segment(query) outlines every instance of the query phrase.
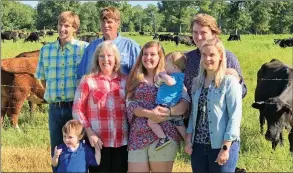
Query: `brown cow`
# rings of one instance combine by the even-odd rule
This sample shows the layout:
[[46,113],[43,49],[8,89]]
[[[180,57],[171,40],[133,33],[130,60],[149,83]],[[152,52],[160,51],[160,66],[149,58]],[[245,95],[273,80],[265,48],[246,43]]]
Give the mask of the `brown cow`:
[[13,58],[5,59],[1,61],[1,84],[2,82],[1,89],[1,124],[3,123],[3,119],[6,113],[10,119],[11,123],[14,128],[19,128],[18,123],[18,117],[24,102],[26,99],[34,103],[40,104],[41,103],[45,103],[45,100],[43,99],[44,93],[44,88],[38,81],[34,76],[36,69],[38,61],[38,57],[23,57],[19,58]]
[[35,50],[33,51],[20,53],[19,55],[15,56],[15,58],[24,57],[39,57],[40,51],[41,50]]
[[[41,50],[33,50],[35,51],[25,52],[21,53],[14,58],[27,57],[39,57],[40,51]],[[30,110],[29,109],[31,116],[35,110],[37,106],[37,104],[33,103],[30,101],[28,101],[29,106]],[[39,104],[38,105],[41,109],[41,104]]]

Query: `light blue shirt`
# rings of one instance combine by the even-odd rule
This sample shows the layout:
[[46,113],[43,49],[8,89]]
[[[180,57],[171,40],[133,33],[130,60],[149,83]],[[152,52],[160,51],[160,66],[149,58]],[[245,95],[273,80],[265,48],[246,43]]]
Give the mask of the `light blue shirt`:
[[[222,81],[219,88],[215,88],[214,83],[210,85],[207,97],[207,111],[208,115],[209,129],[211,141],[211,148],[216,149],[221,148],[224,140],[229,141],[240,140],[240,127],[242,115],[242,88],[235,76],[230,75],[226,75]],[[188,134],[195,132],[196,123],[198,111],[198,102],[202,87],[195,91],[192,95],[192,110],[190,115],[189,120],[187,131]],[[194,140],[194,133],[192,136],[192,144]],[[203,81],[202,84],[203,87]]]
[[171,86],[170,86],[165,83],[162,84],[159,88],[157,94],[156,103],[158,104],[162,104],[168,106],[173,106],[181,100],[181,97],[184,85],[183,86],[184,78],[184,73],[176,72],[178,73],[173,73],[169,75],[175,80],[175,84]]
[[[130,73],[132,66],[135,64],[137,56],[139,55],[140,51],[141,50],[139,45],[133,40],[128,38],[123,37],[122,38],[118,32],[118,36],[116,39],[112,40],[116,45],[118,47],[121,57],[121,72],[126,75]],[[96,49],[98,45],[102,43],[104,41],[104,37],[93,41],[89,45],[86,49],[83,55],[83,57],[78,67],[77,71],[77,75],[79,79],[81,79],[83,75],[87,74],[91,71],[94,57],[93,56]]]

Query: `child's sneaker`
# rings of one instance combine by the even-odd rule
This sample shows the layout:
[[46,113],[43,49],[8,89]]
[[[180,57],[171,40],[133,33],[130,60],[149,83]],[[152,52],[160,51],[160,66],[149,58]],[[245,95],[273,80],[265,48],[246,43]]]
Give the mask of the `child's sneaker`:
[[166,136],[166,138],[160,138],[160,139],[155,148],[155,150],[159,150],[166,146],[167,145],[171,142],[169,138]]

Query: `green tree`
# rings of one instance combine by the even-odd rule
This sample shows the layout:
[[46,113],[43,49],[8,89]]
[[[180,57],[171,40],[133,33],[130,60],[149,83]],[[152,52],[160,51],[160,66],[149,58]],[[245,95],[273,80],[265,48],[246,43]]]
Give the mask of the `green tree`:
[[[163,23],[163,27],[170,29],[167,31],[175,32],[179,32],[181,33],[183,31],[182,28],[189,28],[189,24],[187,27],[187,23],[189,23],[191,18],[195,13],[196,11],[195,7],[196,2],[194,1],[160,1],[158,4],[159,12],[165,16],[165,19]],[[189,10],[185,10],[188,9],[189,7]]]
[[249,8],[246,8],[247,3],[243,1],[232,1],[234,2],[229,2],[227,5],[227,10],[226,8],[224,15],[223,13],[222,22],[223,26],[222,31],[223,29],[224,33],[233,33],[237,34],[240,30],[241,33],[246,33],[248,32],[251,25],[251,17],[249,13]]
[[100,29],[99,17],[99,13],[95,5],[95,2],[86,2],[81,5],[80,13],[79,17],[80,17],[81,24],[80,25],[80,31],[95,32],[99,31]]
[[293,22],[293,2],[287,1],[281,1],[277,2],[273,2],[272,9],[272,14],[273,16],[270,22],[270,28],[273,33],[280,34],[285,33],[289,33],[291,29],[290,28]]
[[45,27],[51,29],[57,29],[57,20],[60,13],[64,11],[68,11],[69,10],[74,12],[77,14],[79,14],[80,8],[81,5],[79,1],[40,1],[37,6],[37,16],[36,21],[37,29],[42,29]]
[[132,6],[133,16],[131,18],[132,23],[133,21],[135,31],[137,32],[142,30],[142,25],[143,25],[142,21],[145,16],[144,11],[141,5],[137,5],[133,7]]
[[252,24],[251,28],[252,28],[253,33],[257,34],[268,33],[270,25],[269,24],[269,23],[271,19],[271,9],[272,5],[270,2],[266,2],[254,1],[256,2],[251,2],[249,5],[249,10],[251,14]]
[[35,21],[35,11],[31,6],[27,5],[24,4],[17,1],[5,1],[1,2],[1,26],[3,26],[3,29],[10,30],[16,30],[25,28],[30,29],[34,29]]

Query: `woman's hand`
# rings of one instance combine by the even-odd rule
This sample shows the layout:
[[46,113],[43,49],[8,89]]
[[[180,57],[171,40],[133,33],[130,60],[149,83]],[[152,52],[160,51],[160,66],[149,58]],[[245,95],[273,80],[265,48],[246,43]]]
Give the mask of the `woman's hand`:
[[190,142],[186,142],[185,147],[185,152],[189,155],[191,155],[193,150],[192,147],[192,143]]
[[[156,122],[157,123],[159,123],[167,120],[168,118],[168,113],[165,112],[160,109],[164,107],[158,106],[156,107],[155,108],[151,110],[151,114],[150,115],[152,116],[148,117],[148,118]],[[166,109],[168,109],[167,107]]]
[[226,163],[228,161],[229,157],[229,150],[225,150],[221,149],[219,153],[215,162],[216,162],[220,165],[222,165]]
[[91,129],[92,128],[87,128],[85,129],[89,140],[91,146],[93,147],[97,146],[96,147],[98,146],[101,150],[102,148],[103,143],[100,139]]

